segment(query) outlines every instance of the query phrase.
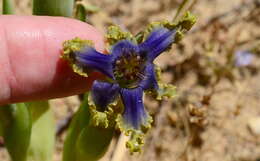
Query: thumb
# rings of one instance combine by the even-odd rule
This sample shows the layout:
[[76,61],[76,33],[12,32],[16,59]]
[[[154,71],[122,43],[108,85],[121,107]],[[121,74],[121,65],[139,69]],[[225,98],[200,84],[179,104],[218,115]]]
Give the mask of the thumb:
[[95,28],[85,23],[73,19],[57,17],[31,16],[0,16],[0,104],[13,103],[23,101],[48,99],[52,98],[61,97],[82,93],[90,88],[91,85],[94,80],[101,75],[97,73],[93,73],[87,78],[82,77],[74,73],[65,61],[60,59],[63,41],[78,37],[93,41],[97,50],[101,51],[104,49],[103,38],[102,34],[98,32]]

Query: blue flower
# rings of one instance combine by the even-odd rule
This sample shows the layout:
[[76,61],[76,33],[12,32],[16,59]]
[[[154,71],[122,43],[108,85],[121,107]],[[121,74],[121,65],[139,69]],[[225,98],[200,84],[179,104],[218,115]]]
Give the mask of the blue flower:
[[237,51],[235,54],[235,66],[240,67],[242,67],[247,66],[251,64],[254,58],[254,55],[248,51]]
[[141,130],[142,126],[147,124],[148,118],[148,114],[144,107],[143,100],[143,93],[147,90],[157,90],[158,86],[153,61],[158,56],[164,51],[169,48],[174,41],[176,31],[161,27],[153,29],[153,30],[144,42],[137,44],[134,43],[129,40],[122,40],[116,43],[112,48],[110,54],[104,54],[100,53],[93,48],[89,46],[84,47],[82,50],[75,52],[75,57],[76,63],[81,65],[83,67],[91,68],[103,73],[110,78],[110,82],[102,81],[95,81],[92,87],[91,93],[93,101],[99,111],[105,111],[106,107],[116,99],[121,98],[124,105],[124,110],[122,116],[123,123],[128,129]]

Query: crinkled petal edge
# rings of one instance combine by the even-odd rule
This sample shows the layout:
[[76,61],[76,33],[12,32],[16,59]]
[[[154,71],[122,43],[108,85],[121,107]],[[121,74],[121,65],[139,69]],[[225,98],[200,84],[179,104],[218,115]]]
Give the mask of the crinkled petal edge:
[[82,50],[84,47],[88,46],[92,46],[95,44],[90,40],[83,40],[77,37],[76,38],[69,40],[63,42],[63,49],[61,57],[62,58],[67,61],[69,62],[69,64],[72,68],[74,72],[82,76],[87,77],[88,77],[87,71],[80,65],[76,63],[75,56],[75,52]]

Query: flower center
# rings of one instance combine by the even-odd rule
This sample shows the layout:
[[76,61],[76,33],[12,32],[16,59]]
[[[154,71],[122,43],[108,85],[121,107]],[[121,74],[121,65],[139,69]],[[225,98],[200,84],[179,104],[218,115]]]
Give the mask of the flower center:
[[144,66],[145,68],[144,62],[145,62],[144,58],[143,58],[138,55],[134,53],[128,55],[124,55],[118,58],[115,63],[114,70],[114,74],[117,81],[120,86],[126,88],[133,88],[137,87],[139,82],[143,79],[144,75]]

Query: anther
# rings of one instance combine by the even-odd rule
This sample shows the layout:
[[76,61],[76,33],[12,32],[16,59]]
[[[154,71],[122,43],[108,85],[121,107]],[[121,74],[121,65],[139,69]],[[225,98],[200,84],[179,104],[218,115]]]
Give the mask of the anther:
[[136,56],[137,60],[140,60],[142,58],[139,56],[140,55]]
[[116,63],[118,65],[122,62],[119,60],[117,60]]

